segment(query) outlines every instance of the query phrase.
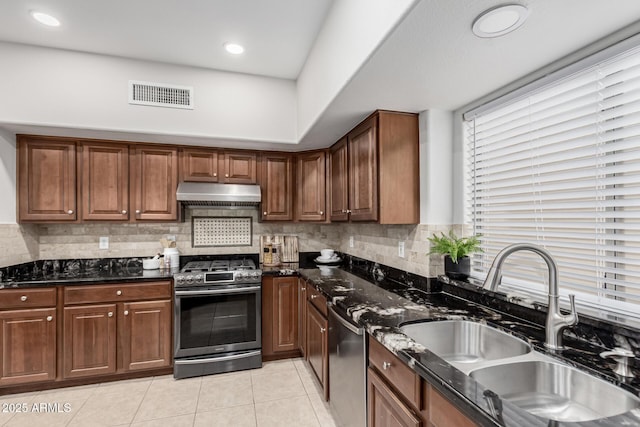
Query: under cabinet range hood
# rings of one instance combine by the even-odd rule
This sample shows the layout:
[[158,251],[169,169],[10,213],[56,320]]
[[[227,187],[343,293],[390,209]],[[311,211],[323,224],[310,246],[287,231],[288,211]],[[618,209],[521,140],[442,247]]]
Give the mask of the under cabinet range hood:
[[261,191],[259,185],[243,184],[227,184],[196,182],[182,182],[178,184],[177,195],[177,199],[184,207],[256,207],[261,201]]

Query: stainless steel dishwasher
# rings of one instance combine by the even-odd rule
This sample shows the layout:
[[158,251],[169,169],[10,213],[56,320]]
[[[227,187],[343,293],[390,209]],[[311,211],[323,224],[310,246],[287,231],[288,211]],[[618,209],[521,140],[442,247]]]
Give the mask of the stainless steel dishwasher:
[[363,427],[367,426],[366,405],[366,346],[364,329],[341,315],[332,304],[329,304],[328,318],[329,332],[329,370],[330,406],[339,427]]

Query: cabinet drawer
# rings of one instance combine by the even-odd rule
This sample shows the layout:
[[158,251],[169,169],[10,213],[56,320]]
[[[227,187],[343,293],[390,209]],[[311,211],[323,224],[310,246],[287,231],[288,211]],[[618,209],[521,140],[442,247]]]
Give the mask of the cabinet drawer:
[[327,300],[316,288],[311,285],[307,286],[308,300],[322,313],[325,318],[327,317]]
[[0,309],[15,309],[37,307],[52,307],[56,305],[56,288],[32,288],[30,289],[9,289],[0,291]]
[[411,403],[415,408],[420,409],[421,403],[421,396],[420,377],[403,362],[381,344],[373,338],[369,336],[369,365],[376,368],[383,378],[393,385],[407,401]]
[[141,284],[135,283],[125,283],[109,285],[66,286],[64,291],[65,305],[72,304],[79,304],[109,302],[161,299],[171,298],[171,286],[169,281],[162,282],[150,282]]

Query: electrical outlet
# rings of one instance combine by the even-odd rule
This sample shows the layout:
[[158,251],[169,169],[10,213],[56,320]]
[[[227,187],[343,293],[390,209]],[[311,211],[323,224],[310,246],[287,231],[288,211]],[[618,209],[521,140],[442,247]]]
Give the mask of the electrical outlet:
[[402,258],[406,257],[405,256],[405,242],[402,241],[398,243],[398,256]]
[[101,236],[99,239],[99,249],[109,249],[109,237],[105,236]]
[[350,236],[349,239],[349,246],[350,248],[354,248],[354,236]]

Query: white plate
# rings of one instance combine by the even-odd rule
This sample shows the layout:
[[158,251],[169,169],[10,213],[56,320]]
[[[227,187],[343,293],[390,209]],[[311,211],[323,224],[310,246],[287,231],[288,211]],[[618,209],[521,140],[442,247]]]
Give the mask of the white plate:
[[319,264],[333,264],[338,263],[342,261],[341,258],[337,257],[326,259],[321,259],[321,257],[318,257],[314,259],[314,263],[315,262]]

